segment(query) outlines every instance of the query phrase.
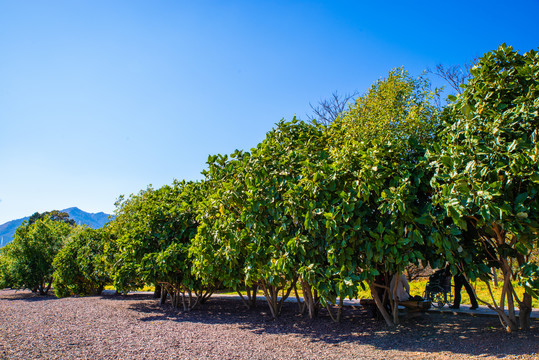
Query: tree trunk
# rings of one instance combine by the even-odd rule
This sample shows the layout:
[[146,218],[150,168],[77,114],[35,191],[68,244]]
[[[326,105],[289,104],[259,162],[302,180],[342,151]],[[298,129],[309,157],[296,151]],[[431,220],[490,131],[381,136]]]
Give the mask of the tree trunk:
[[249,290],[247,287],[247,292],[249,300],[249,306],[252,310],[253,309],[256,307],[257,294],[258,290],[258,285],[253,285],[251,289]]
[[182,302],[184,311],[186,311],[188,307],[186,301],[186,297],[184,291],[182,290],[181,294],[182,298]]
[[47,285],[46,284],[46,280],[42,279],[40,284],[39,287],[39,292],[41,296],[47,295],[47,294],[50,289],[52,285],[52,280],[51,278]]
[[270,307],[270,311],[273,317],[276,318],[280,315],[284,301],[288,298],[291,292],[295,286],[298,278],[296,277],[292,283],[291,287],[287,290],[286,294],[283,295],[279,301],[278,297],[279,291],[283,289],[285,285],[278,287],[273,285],[268,287],[265,282],[261,283],[264,294],[269,307]]
[[309,318],[312,319],[318,315],[318,305],[313,294],[313,292],[311,286],[307,282],[302,279],[300,279],[303,293],[303,297],[305,306],[308,310]]
[[161,296],[162,290],[161,292],[162,286],[159,284],[155,284],[153,298],[160,298]]
[[371,294],[374,300],[379,312],[381,313],[386,323],[389,327],[394,327],[395,325],[386,309],[383,304],[382,301],[379,296],[376,288],[374,283],[370,281],[369,286],[371,290]]
[[[240,297],[240,300],[241,298],[243,304],[245,305],[248,310],[251,310],[250,303],[250,298],[249,300],[245,300],[245,298],[241,292],[240,290],[236,289],[236,291]],[[247,289],[247,293],[248,295],[248,291]]]
[[167,286],[161,286],[160,299],[160,304],[161,306],[165,304],[166,302],[167,297],[168,293],[166,287]]
[[296,299],[298,306],[299,309],[298,310],[300,315],[303,315],[305,311],[306,307],[304,302],[300,299],[297,289],[297,285],[294,289]]
[[504,277],[504,281],[502,293],[501,306],[501,310],[504,311],[504,307],[503,305],[506,296],[507,300],[508,314],[500,319],[505,323],[507,332],[517,331],[519,327],[517,320],[515,311],[515,307],[513,295],[513,290],[511,282],[511,277],[512,273],[509,265],[504,258],[502,261],[502,270]]
[[394,275],[395,279],[394,285],[392,289],[390,289],[392,294],[392,298],[391,305],[392,310],[393,322],[395,325],[399,323],[398,311],[398,307],[399,301],[397,295],[397,290],[399,285],[400,277],[401,273],[397,273]]
[[519,304],[519,316],[520,328],[523,330],[529,330],[530,328],[530,323],[531,319],[530,319],[532,308],[532,296],[524,292],[523,299]]
[[268,288],[264,283],[262,286],[265,297],[267,302],[270,309],[271,314],[273,318],[276,318],[278,313],[277,304],[277,297],[275,293],[274,292],[274,288],[273,286]]
[[243,303],[247,308],[249,310],[253,310],[256,306],[256,301],[257,297],[258,287],[259,286],[255,285],[252,288],[246,287],[247,301],[245,298],[241,292],[241,291],[236,289],[236,290],[240,297]]

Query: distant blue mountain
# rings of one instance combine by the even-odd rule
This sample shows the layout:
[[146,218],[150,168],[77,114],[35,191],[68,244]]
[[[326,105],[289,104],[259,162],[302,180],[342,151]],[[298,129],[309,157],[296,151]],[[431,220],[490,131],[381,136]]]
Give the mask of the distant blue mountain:
[[[69,214],[70,218],[80,225],[86,225],[95,229],[100,228],[106,224],[109,220],[110,215],[102,212],[96,213],[89,213],[81,210],[76,207],[72,207],[59,211]],[[0,226],[0,247],[3,246],[13,239],[16,230],[22,223],[30,218],[30,216],[27,217],[10,221],[1,225]]]

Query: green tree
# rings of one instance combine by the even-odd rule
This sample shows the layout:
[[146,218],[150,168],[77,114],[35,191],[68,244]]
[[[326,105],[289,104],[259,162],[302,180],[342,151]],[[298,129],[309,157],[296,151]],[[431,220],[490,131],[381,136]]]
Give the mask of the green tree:
[[[476,264],[469,258],[461,265],[471,277],[479,276],[486,280],[490,271],[489,266],[494,263],[502,270],[504,278],[503,291],[498,303],[492,298],[493,305],[488,304],[498,313],[503,324],[510,330],[529,327],[529,316],[531,309],[531,296],[538,296],[537,265],[530,260],[530,253],[538,246],[539,211],[538,207],[539,159],[538,135],[539,121],[538,107],[539,91],[539,54],[533,50],[521,55],[503,43],[497,50],[485,54],[471,70],[471,77],[464,90],[447,109],[447,124],[440,144],[436,146],[430,157],[436,170],[432,183],[436,191],[435,203],[441,205],[452,220],[456,230],[475,234],[472,247],[463,244],[461,250],[473,254],[473,248],[488,249],[488,255],[482,264]],[[517,295],[510,280],[520,280],[527,290],[521,300]],[[520,323],[516,320],[515,301],[520,307]],[[508,315],[503,311],[506,303],[508,307]],[[512,266],[517,263],[516,271]]]
[[52,210],[54,211],[46,212],[42,213],[36,212],[32,214],[28,221],[29,226],[30,225],[32,224],[36,221],[40,219],[44,219],[47,217],[54,221],[62,221],[68,224],[69,225],[74,226],[76,225],[75,220],[74,220],[70,218],[68,213],[64,212],[61,212],[57,210]]
[[[199,201],[197,235],[193,240],[190,252],[193,259],[193,272],[204,284],[211,284],[218,282],[225,287],[236,290],[248,308],[252,308],[256,305],[257,283],[246,285],[244,266],[245,260],[249,254],[249,247],[245,246],[247,233],[245,224],[238,216],[234,216],[230,213],[239,214],[246,201],[246,192],[236,190],[242,178],[243,167],[250,157],[250,153],[237,151],[229,157],[221,155],[208,156],[208,170],[203,171],[207,188],[207,196]],[[241,292],[245,288],[247,295],[247,301],[243,296]]]
[[52,284],[53,265],[52,265],[54,258],[64,245],[65,241],[73,227],[62,221],[53,221],[48,216],[43,219],[36,220],[32,225],[25,222],[17,229],[13,240],[6,249],[2,251],[2,257],[5,259],[1,261],[4,275],[5,286],[16,288],[27,288],[42,295],[47,294]]
[[402,68],[398,68],[390,71],[387,77],[380,80],[373,84],[366,94],[357,98],[349,111],[343,112],[336,122],[334,129],[335,133],[335,143],[344,145],[352,150],[363,147],[370,141],[374,141],[385,144],[389,143],[397,152],[400,148],[407,149],[409,145],[407,140],[414,139],[419,145],[431,142],[440,128],[440,120],[435,102],[439,95],[439,89],[432,90],[428,78],[420,77],[415,78]]
[[54,270],[53,279],[54,277],[53,286],[56,296],[61,297],[76,295],[99,295],[103,291],[104,287],[110,280],[108,276],[105,272],[104,259],[104,242],[103,231],[80,226],[73,230],[64,247],[56,256],[53,263]]
[[[108,248],[116,253],[109,255],[113,260],[111,275],[118,290],[125,291],[138,288],[146,283],[163,284],[172,296],[174,306],[177,306],[180,295],[187,310],[206,300],[211,294],[211,290],[207,292],[191,274],[191,261],[188,255],[190,246],[197,229],[196,215],[197,203],[203,195],[203,182],[181,182],[175,181],[172,186],[166,185],[156,190],[151,187],[125,200],[121,199],[117,204],[116,217],[108,229],[116,243]],[[196,293],[196,299],[192,300],[192,292]],[[186,303],[186,295],[190,299]]]
[[13,268],[13,258],[11,255],[11,249],[13,245],[9,243],[4,246],[5,247],[0,248],[0,289],[11,287],[15,286],[16,280]]
[[230,159],[226,156],[210,157],[207,183],[212,184],[212,193],[204,204],[199,217],[200,224],[197,236],[193,244],[194,265],[198,275],[215,274],[227,285],[236,288],[245,285],[249,287],[257,286],[262,289],[273,317],[279,316],[283,301],[288,297],[298,281],[302,284],[310,315],[314,316],[315,296],[309,296],[317,284],[313,274],[322,273],[320,261],[324,261],[323,237],[319,236],[320,229],[310,228],[310,219],[316,203],[308,200],[303,184],[306,176],[310,176],[307,165],[329,157],[323,127],[294,121],[290,122],[281,121],[251,153],[235,152]]
[[[390,274],[400,275],[410,263],[431,262],[435,267],[443,259],[444,247],[452,247],[432,226],[428,164],[424,158],[426,146],[435,139],[439,126],[439,116],[434,102],[437,92],[430,91],[429,82],[422,78],[412,78],[402,68],[390,72],[388,77],[375,83],[366,94],[356,100],[355,105],[347,112],[342,114],[331,128],[333,165],[340,200],[326,215],[329,242],[327,252],[329,261],[333,268],[340,269],[341,277],[348,279],[349,286],[357,286],[357,280],[367,282],[378,307],[388,325],[394,325],[398,320],[397,312],[398,301],[391,301],[393,317],[389,316],[379,296],[379,287],[392,292],[388,287]],[[384,282],[376,278],[383,274],[387,275]]]

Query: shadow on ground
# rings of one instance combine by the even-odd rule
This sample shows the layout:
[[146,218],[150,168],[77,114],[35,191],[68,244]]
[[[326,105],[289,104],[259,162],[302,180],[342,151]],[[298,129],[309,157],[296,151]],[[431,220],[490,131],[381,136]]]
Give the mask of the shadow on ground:
[[20,301],[35,302],[46,301],[57,300],[57,298],[51,291],[46,295],[40,295],[37,293],[33,293],[28,290],[10,290],[9,296],[5,297],[0,296],[0,300],[5,299],[12,301]]
[[501,358],[509,356],[532,355],[539,352],[539,322],[533,322],[531,331],[508,334],[501,328],[499,320],[495,317],[478,317],[438,313],[418,313],[403,319],[398,327],[393,329],[387,328],[383,322],[376,320],[366,311],[360,308],[346,307],[341,323],[334,323],[325,309],[321,310],[318,318],[311,320],[306,316],[298,315],[298,304],[286,303],[280,318],[272,319],[264,302],[260,302],[255,310],[248,310],[237,299],[211,299],[199,308],[189,312],[174,309],[169,305],[159,306],[158,300],[152,301],[135,302],[129,307],[133,310],[145,315],[139,321],[169,321],[212,324],[239,324],[241,328],[256,333],[293,334],[307,339],[313,342],[322,342],[329,345],[337,345],[341,343],[357,343],[365,345],[371,345],[380,350],[394,350],[412,352],[439,353],[443,352],[473,356],[491,356]]
[[[496,317],[479,317],[438,313],[420,313],[403,319],[397,328],[388,329],[383,322],[374,319],[368,312],[361,308],[345,307],[341,323],[333,323],[326,310],[321,310],[318,318],[311,320],[306,316],[298,315],[298,306],[294,303],[285,303],[281,317],[273,320],[264,301],[260,301],[255,310],[248,310],[237,299],[213,298],[193,311],[185,312],[173,308],[168,304],[161,307],[158,300],[147,294],[131,294],[126,296],[118,295],[96,296],[95,301],[114,302],[134,312],[134,319],[143,322],[169,321],[183,323],[197,323],[209,325],[235,325],[241,329],[258,334],[280,334],[293,335],[314,343],[322,343],[328,346],[351,345],[369,345],[380,351],[390,350],[410,352],[456,354],[468,356],[488,356],[498,358],[513,356],[531,357],[539,353],[539,321],[533,321],[531,331],[506,334]],[[41,296],[25,291],[17,292],[9,291],[0,294],[0,300],[38,302],[57,300],[53,295]]]

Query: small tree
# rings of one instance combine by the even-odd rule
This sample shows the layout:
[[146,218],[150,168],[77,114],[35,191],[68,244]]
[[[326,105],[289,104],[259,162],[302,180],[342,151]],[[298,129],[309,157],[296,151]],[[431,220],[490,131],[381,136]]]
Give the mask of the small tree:
[[16,282],[15,274],[13,268],[13,258],[10,253],[11,253],[12,244],[8,242],[8,244],[1,248],[0,249],[0,289],[11,287],[15,286]]
[[210,168],[206,173],[213,192],[204,205],[199,217],[201,223],[192,250],[198,275],[216,274],[226,285],[236,288],[245,284],[248,288],[259,287],[264,291],[272,316],[277,317],[284,301],[296,287],[297,281],[301,283],[305,300],[308,306],[310,316],[315,316],[316,295],[310,296],[317,285],[316,274],[325,273],[320,264],[325,259],[323,238],[319,235],[324,229],[310,226],[312,213],[321,211],[302,185],[310,175],[309,165],[329,156],[323,128],[319,125],[309,124],[295,120],[291,122],[281,121],[251,153],[235,152],[229,160],[227,156],[217,156],[210,158]]
[[[173,298],[173,305],[177,306],[181,295],[185,309],[189,309],[208,298],[211,292],[207,293],[200,287],[200,283],[191,275],[191,261],[188,255],[189,249],[197,228],[196,215],[197,203],[203,195],[203,183],[185,182],[175,181],[172,186],[166,185],[156,190],[150,187],[146,190],[139,193],[117,203],[116,218],[109,227],[110,236],[115,242],[107,247],[116,253],[106,255],[113,260],[111,275],[117,288],[123,291],[135,289],[146,283],[161,284],[165,286]],[[197,300],[192,300],[192,292],[196,293]],[[185,302],[185,296],[189,295],[189,303]]]
[[42,295],[46,295],[51,287],[53,278],[53,267],[52,265],[54,258],[64,245],[67,238],[72,229],[70,225],[62,221],[53,221],[48,217],[35,221],[32,225],[25,222],[17,229],[13,240],[2,254],[4,266],[2,266],[5,272],[4,277],[5,285],[10,287],[19,288],[27,288]]
[[[226,155],[215,155],[208,158],[208,169],[203,171],[207,188],[207,195],[198,203],[198,223],[197,234],[192,243],[190,253],[193,259],[193,274],[205,284],[213,284],[217,282],[237,292],[246,306],[251,310],[256,304],[258,286],[257,282],[246,284],[245,268],[244,264],[251,248],[245,245],[247,231],[246,225],[238,215],[246,202],[246,191],[236,191],[238,183],[243,177],[242,173],[244,164],[251,154],[237,150],[230,157]],[[241,291],[245,289],[247,296],[247,301]]]
[[80,226],[73,230],[67,241],[66,245],[55,257],[53,264],[55,270],[53,275],[54,279],[53,286],[56,296],[63,297],[74,295],[99,295],[103,291],[104,287],[110,280],[108,276],[105,272],[104,259],[104,252],[103,231]]

